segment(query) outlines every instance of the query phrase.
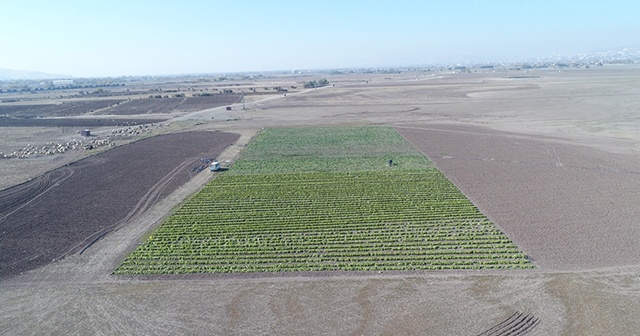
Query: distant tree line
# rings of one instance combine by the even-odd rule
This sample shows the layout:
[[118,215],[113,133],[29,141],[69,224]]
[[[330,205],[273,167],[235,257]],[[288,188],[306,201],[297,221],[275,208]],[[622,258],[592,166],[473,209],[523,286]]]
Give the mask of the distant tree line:
[[304,85],[304,88],[315,88],[320,87],[327,86],[329,83],[327,79],[323,78],[323,79],[306,82]]

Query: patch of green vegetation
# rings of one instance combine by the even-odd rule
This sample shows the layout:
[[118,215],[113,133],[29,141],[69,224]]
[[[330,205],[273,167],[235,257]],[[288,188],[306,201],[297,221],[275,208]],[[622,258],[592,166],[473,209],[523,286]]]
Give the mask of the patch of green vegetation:
[[[232,169],[215,179],[180,208],[141,246],[131,254],[114,273],[119,274],[148,274],[357,270],[414,270],[512,268],[529,268],[533,266],[511,241],[501,232],[439,171],[391,127],[334,127],[330,128],[268,129],[259,135]],[[388,166],[388,159],[394,159],[394,165]]]
[[393,169],[425,169],[433,167],[430,161],[403,138],[392,127],[363,127],[344,127],[282,128],[265,129],[251,144],[240,159],[228,174],[256,174],[291,173],[321,171],[338,171],[342,172],[353,171],[389,170],[388,160],[393,160]]

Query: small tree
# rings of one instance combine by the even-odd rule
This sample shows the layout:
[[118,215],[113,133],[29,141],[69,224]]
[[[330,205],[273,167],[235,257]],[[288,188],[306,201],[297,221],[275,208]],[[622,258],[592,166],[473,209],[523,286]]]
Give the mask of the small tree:
[[315,88],[317,87],[317,83],[314,79],[314,81],[311,81],[304,84],[304,88]]
[[304,88],[315,88],[320,87],[327,86],[329,83],[327,79],[324,78],[317,81],[313,80],[315,81],[306,82],[304,85]]

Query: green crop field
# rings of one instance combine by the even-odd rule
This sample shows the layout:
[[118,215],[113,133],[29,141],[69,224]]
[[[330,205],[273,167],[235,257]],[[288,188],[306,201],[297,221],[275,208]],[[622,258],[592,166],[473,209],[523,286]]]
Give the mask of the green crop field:
[[332,127],[315,128],[267,129],[258,136],[235,165],[206,186],[166,220],[114,273],[119,274],[173,274],[196,273],[357,270],[363,271],[504,268],[529,268],[533,266],[522,252],[501,232],[436,168],[391,127]]
[[425,169],[434,167],[430,161],[420,153],[391,127],[319,127],[315,128],[266,129],[251,143],[242,157],[228,173],[233,175],[256,174],[324,172],[349,172],[379,170],[384,170],[388,168],[388,160],[393,159],[395,170],[408,169]]

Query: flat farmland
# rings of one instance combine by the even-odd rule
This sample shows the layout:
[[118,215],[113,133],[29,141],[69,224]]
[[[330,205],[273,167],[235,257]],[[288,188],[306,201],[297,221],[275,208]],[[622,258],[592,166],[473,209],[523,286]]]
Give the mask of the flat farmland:
[[79,252],[95,239],[117,228],[119,224],[136,217],[190,179],[194,173],[193,168],[202,165],[200,158],[214,158],[240,136],[230,133],[200,131],[157,136],[116,148],[62,167],[30,181],[0,192],[0,244],[3,250],[0,260],[0,277],[12,276],[47,264],[66,255]]
[[131,100],[119,105],[106,109],[100,111],[99,114],[108,115],[131,115],[154,114],[167,114],[175,112],[190,112],[203,110],[223,106],[240,102],[242,96],[235,94],[212,94],[208,96],[186,97],[164,98],[148,98]]
[[71,100],[63,102],[59,104],[25,105],[0,105],[0,115],[8,115],[12,116],[17,115],[27,115],[37,117],[45,117],[76,116],[115,106],[125,101],[121,99],[111,99],[109,100]]
[[[20,335],[49,334],[107,334],[130,335],[153,334],[238,335],[479,335],[488,330],[497,330],[512,322],[530,335],[636,335],[640,329],[637,313],[640,309],[640,269],[634,245],[638,187],[632,179],[640,156],[640,126],[637,115],[640,93],[640,68],[636,65],[607,65],[588,69],[532,69],[530,77],[522,78],[522,71],[499,70],[483,73],[455,73],[352,74],[326,77],[334,86],[248,101],[244,110],[223,111],[224,118],[216,117],[217,111],[183,114],[181,120],[194,120],[193,130],[220,130],[243,134],[225,158],[241,169],[240,153],[249,155],[253,136],[264,128],[281,127],[388,125],[396,128],[431,158],[431,162],[500,230],[534,261],[535,269],[350,272],[295,272],[150,277],[111,275],[130,252],[135,250],[165,218],[205,185],[209,174],[198,174],[162,201],[105,236],[81,254],[74,253],[45,266],[0,281],[0,334]],[[308,78],[259,80],[255,87],[290,86]],[[245,171],[270,167],[252,161]]]
[[78,118],[0,118],[0,127],[72,127],[77,128],[96,127],[115,126],[148,124],[162,122],[168,120],[165,118],[123,118],[96,118],[80,117]]
[[558,138],[543,138],[462,125],[413,125],[397,127],[401,133],[434,161],[439,168],[522,248],[542,267],[556,270],[583,269],[636,265],[640,259],[640,228],[635,220],[640,214],[640,209],[637,205],[640,201],[640,160],[635,156],[611,153],[569,143]]
[[238,103],[242,100],[242,96],[238,94],[212,94],[209,96],[203,96],[189,97],[184,100],[177,108],[178,111],[185,112],[190,112],[203,110]]
[[160,113],[172,113],[186,98],[144,98],[142,99],[137,99],[126,102],[120,105],[100,112],[100,114],[109,115],[136,115]]
[[258,136],[231,170],[214,180],[173,214],[116,270],[116,274],[246,273],[294,271],[390,271],[456,269],[533,268],[523,253],[497,229],[435,168],[390,127],[327,127],[320,128],[267,129]]

